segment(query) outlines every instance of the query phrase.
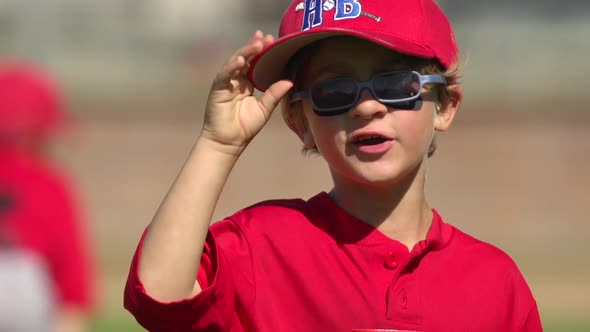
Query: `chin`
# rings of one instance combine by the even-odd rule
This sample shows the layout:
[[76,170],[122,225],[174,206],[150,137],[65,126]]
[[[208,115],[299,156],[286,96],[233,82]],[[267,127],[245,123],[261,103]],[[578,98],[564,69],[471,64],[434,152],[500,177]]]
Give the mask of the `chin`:
[[370,176],[366,176],[362,178],[362,182],[367,185],[376,187],[381,188],[387,188],[392,187],[399,183],[402,179],[398,176],[384,175],[374,174]]
[[358,182],[371,186],[382,188],[395,186],[413,177],[412,174],[415,174],[419,165],[410,164],[406,165],[398,163],[385,163],[381,164],[363,165],[355,169],[354,172]]
[[[420,163],[407,160],[406,161],[386,159],[387,160],[378,160],[369,162],[356,160],[351,162],[346,165],[345,163],[340,163],[340,167],[330,167],[333,177],[337,177],[349,182],[356,183],[364,186],[378,188],[390,188],[398,185],[408,179],[419,167]],[[332,163],[333,166],[338,163]]]
[[376,168],[372,167],[367,169],[360,169],[354,170],[349,179],[353,180],[353,181],[369,187],[382,188],[392,187],[401,182],[404,178],[403,173],[398,171],[394,168],[390,167],[385,169],[383,168]]

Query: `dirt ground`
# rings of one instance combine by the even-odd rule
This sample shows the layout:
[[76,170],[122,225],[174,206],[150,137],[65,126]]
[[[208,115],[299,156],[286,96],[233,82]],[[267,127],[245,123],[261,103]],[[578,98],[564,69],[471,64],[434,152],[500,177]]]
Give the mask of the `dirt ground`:
[[[500,114],[473,115],[466,106],[451,131],[439,137],[439,149],[429,164],[428,193],[431,204],[438,209],[446,220],[462,229],[507,251],[517,262],[531,286],[539,304],[543,319],[576,320],[590,320],[590,266],[586,257],[590,250],[587,188],[590,184],[590,116],[551,116]],[[85,119],[60,152],[61,157],[78,182],[86,204],[102,273],[102,312],[106,315],[126,315],[122,308],[122,292],[129,263],[142,231],[149,221],[192,145],[200,127],[199,117],[186,120],[128,119],[107,119],[98,117]],[[264,199],[283,197],[309,197],[318,191],[331,189],[328,173],[320,157],[304,157],[299,152],[300,146],[295,136],[288,132],[279,116],[275,116],[246,152],[235,169],[223,194],[215,218],[220,218],[240,208]]]

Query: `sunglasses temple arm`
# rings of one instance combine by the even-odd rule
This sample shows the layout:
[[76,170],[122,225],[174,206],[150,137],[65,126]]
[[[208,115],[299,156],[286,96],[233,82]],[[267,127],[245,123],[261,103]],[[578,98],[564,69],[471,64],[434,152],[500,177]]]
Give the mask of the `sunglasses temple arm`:
[[309,98],[310,93],[308,92],[310,91],[301,91],[299,92],[293,93],[290,98],[289,103],[293,104],[292,103],[300,101],[304,99]]
[[421,75],[420,77],[423,83],[423,84],[436,83],[446,84],[448,83],[446,79],[443,76],[439,75]]

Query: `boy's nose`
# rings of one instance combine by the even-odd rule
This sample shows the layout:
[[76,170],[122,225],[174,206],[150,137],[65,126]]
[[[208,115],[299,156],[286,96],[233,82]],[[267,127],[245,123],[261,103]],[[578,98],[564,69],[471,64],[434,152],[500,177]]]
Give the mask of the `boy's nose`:
[[386,105],[383,104],[376,99],[368,89],[364,89],[361,93],[359,99],[349,112],[351,116],[364,118],[381,117],[386,114],[388,110]]

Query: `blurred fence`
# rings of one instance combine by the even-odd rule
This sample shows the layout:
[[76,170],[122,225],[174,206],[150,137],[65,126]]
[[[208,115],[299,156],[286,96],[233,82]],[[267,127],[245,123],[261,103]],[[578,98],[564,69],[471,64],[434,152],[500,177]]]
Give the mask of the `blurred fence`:
[[[0,52],[5,55],[14,55],[29,58],[44,63],[58,73],[74,99],[100,99],[142,94],[150,95],[184,93],[197,78],[208,82],[213,73],[205,69],[217,68],[232,49],[238,46],[257,28],[273,33],[277,31],[278,18],[288,0],[270,2],[259,0],[232,1],[178,0],[174,1],[152,0],[106,0],[99,2],[84,0],[0,0]],[[590,68],[590,43],[586,42],[590,31],[589,1],[568,1],[567,6],[556,1],[498,1],[494,2],[447,0],[440,2],[452,18],[466,66],[464,78],[468,99],[494,100],[498,98],[528,100],[548,98],[561,105],[581,96],[589,80],[586,74]],[[198,75],[186,75],[187,64],[196,65]],[[176,89],[166,89],[172,83]]]

